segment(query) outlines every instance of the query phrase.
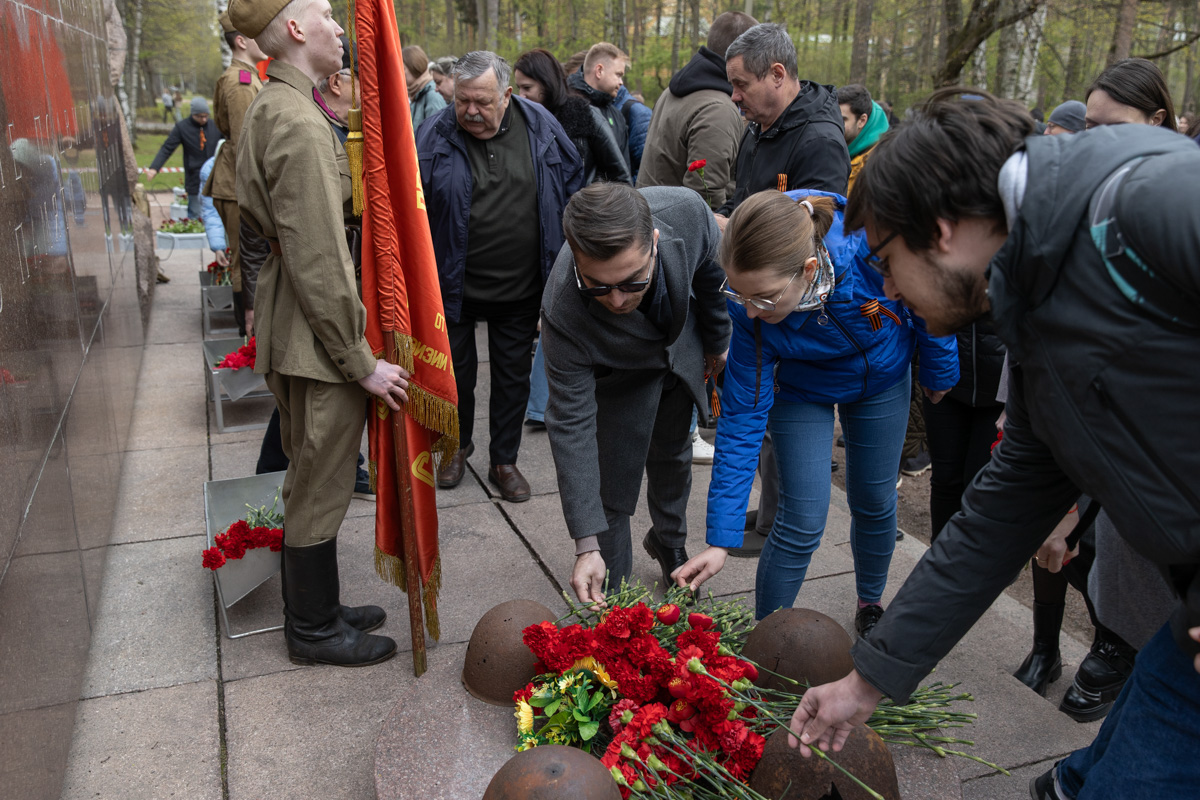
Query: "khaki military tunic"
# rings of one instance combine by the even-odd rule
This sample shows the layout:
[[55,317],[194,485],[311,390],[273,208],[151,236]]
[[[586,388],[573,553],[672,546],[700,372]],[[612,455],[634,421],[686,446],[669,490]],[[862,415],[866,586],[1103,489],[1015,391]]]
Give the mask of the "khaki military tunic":
[[238,205],[245,221],[274,245],[259,275],[255,301],[257,348],[256,372],[265,373],[280,410],[283,448],[291,461],[284,484],[285,534],[288,546],[303,546],[335,537],[353,492],[356,460],[366,405],[366,394],[355,382],[373,372],[377,361],[364,337],[366,314],[358,293],[344,230],[344,212],[350,200],[349,169],[345,151],[313,97],[314,83],[297,68],[276,59],[267,70],[270,79],[248,109],[238,146],[237,169]]
[[211,174],[210,194],[225,229],[227,243],[231,253],[233,291],[241,292],[241,267],[239,241],[239,218],[235,172],[237,145],[246,112],[262,85],[256,69],[253,65],[234,59],[219,79],[214,90],[213,111],[214,122],[225,140],[217,154]]

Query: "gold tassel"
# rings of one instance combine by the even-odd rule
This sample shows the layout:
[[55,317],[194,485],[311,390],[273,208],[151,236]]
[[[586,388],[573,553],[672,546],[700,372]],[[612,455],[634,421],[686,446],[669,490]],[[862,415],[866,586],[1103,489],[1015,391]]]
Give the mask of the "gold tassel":
[[368,464],[369,486],[372,493],[377,493],[378,477],[378,465],[376,460],[369,460]]
[[351,176],[353,208],[353,214],[357,217],[361,217],[363,213],[365,204],[365,197],[363,179],[363,152],[364,142],[362,130],[362,116],[361,109],[353,108],[349,111],[350,131],[344,146],[347,154]]
[[[430,579],[425,584],[422,590],[422,598],[426,627],[430,637],[436,641],[440,640],[440,624],[437,606],[437,597],[442,587],[442,573],[440,556],[435,562]],[[405,567],[405,563],[402,558],[384,553],[376,547],[375,552],[375,568],[381,579],[396,586],[406,593],[408,591]]]

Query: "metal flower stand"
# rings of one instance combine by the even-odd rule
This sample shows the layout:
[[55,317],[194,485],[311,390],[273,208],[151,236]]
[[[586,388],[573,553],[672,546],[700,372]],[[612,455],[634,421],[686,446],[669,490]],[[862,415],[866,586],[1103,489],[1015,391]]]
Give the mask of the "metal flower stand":
[[[252,507],[271,506],[281,489],[286,472],[282,471],[235,479],[209,481],[204,484],[204,500],[208,547],[215,546],[215,538],[236,521],[245,517],[248,505]],[[242,559],[230,560],[213,572],[227,638],[234,639],[282,629],[282,624],[236,633],[232,631],[227,610],[280,571],[281,555],[266,548],[257,548],[246,552]]]
[[[206,270],[199,270],[199,279],[201,290],[202,322],[203,334],[205,338],[215,335],[226,335],[237,332],[238,328],[233,318],[234,303],[232,285],[214,286],[212,282],[212,275]],[[212,318],[213,314],[228,314],[229,320],[234,324],[215,328]]]
[[224,433],[263,429],[267,426],[267,422],[226,427],[224,420],[225,402],[239,402],[245,398],[260,398],[272,396],[262,375],[256,374],[251,368],[231,369],[214,367],[226,357],[245,343],[241,338],[205,340],[202,344],[209,399],[214,403],[217,432]]

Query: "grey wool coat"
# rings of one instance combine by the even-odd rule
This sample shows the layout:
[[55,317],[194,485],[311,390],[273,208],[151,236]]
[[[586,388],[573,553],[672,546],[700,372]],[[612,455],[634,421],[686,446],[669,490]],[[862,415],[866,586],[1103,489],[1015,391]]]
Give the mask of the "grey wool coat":
[[732,330],[720,289],[724,274],[715,259],[720,234],[709,207],[696,192],[682,187],[655,187],[640,190],[650,205],[655,228],[659,230],[659,261],[672,313],[671,331],[665,335],[638,311],[618,316],[579,293],[569,243],[560,250],[543,294],[541,344],[550,391],[545,418],[557,474],[561,501],[570,537],[576,539],[596,535],[608,529],[604,507],[630,515],[635,509],[663,384],[671,374],[684,383],[703,416],[708,417],[709,407],[704,385],[704,355],[726,353]]

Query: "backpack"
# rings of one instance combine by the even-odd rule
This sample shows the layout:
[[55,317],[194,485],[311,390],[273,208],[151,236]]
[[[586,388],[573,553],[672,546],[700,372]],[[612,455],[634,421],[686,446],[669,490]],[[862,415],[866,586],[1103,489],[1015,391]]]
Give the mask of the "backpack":
[[1100,254],[1109,276],[1128,300],[1154,316],[1189,331],[1200,329],[1200,317],[1196,310],[1200,300],[1178,285],[1168,276],[1157,271],[1134,251],[1122,234],[1119,218],[1120,206],[1120,189],[1126,179],[1147,161],[1148,156],[1139,156],[1118,167],[1100,186],[1094,193],[1089,204],[1089,221],[1091,237]]

